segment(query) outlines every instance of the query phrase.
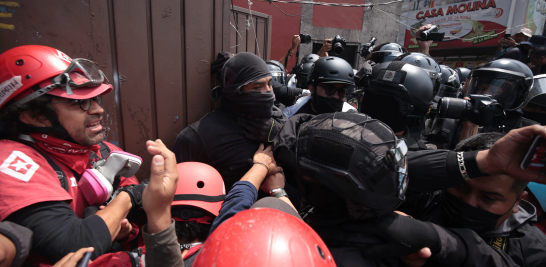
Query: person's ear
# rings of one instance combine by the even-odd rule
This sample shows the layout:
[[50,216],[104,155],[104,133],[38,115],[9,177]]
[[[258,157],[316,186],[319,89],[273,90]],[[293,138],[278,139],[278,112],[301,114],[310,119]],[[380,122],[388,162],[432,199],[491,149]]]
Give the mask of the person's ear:
[[312,92],[310,93],[314,93],[315,91],[315,89],[312,84],[309,84],[308,86],[308,90]]
[[19,120],[24,123],[35,127],[51,127],[51,122],[44,115],[34,116],[33,115],[29,110],[22,112],[19,116]]
[[519,205],[520,201],[528,195],[528,192],[524,190],[519,196],[514,204],[514,206],[512,208],[512,213],[516,213],[519,212]]

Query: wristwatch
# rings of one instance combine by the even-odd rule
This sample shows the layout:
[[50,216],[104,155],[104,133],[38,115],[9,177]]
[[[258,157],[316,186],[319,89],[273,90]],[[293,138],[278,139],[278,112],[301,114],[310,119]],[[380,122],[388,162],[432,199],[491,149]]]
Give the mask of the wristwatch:
[[285,188],[277,188],[279,189],[274,189],[269,192],[270,196],[278,198],[285,196],[288,196],[285,190],[283,189]]

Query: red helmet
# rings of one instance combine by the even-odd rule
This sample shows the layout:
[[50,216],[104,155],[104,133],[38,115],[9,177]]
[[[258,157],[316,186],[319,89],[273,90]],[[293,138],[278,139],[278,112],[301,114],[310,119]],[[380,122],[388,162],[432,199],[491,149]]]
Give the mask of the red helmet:
[[[41,88],[45,87],[54,83],[53,79],[66,71],[71,67],[74,72],[67,72],[71,87],[83,85],[81,89],[71,91],[71,89],[65,90],[70,86],[52,86],[50,90],[44,90],[45,93],[71,99],[85,99],[109,92],[113,89],[112,85],[100,82],[92,78],[100,76],[104,78],[104,74],[93,64],[88,63],[93,61],[82,59],[78,59],[83,64],[74,64],[73,60],[64,53],[51,47],[35,45],[26,45],[13,48],[1,54],[0,55],[0,108],[14,98],[19,100],[35,91],[30,89],[37,84]],[[84,64],[95,72],[82,71]],[[30,97],[27,101],[39,96],[41,94]],[[56,85],[62,84],[59,78]]]
[[203,209],[209,212],[215,216],[218,216],[220,210],[226,193],[222,176],[220,174],[216,169],[209,165],[198,162],[185,162],[177,164],[177,169],[179,177],[179,180],[172,206],[181,206],[179,205],[191,206]]
[[263,208],[251,209],[240,212],[220,225],[207,239],[195,261],[194,266],[214,266],[218,267],[231,266],[261,266],[265,267],[272,266],[300,267],[305,266],[336,266],[333,257],[323,241],[312,228],[303,221],[294,216],[275,209]]

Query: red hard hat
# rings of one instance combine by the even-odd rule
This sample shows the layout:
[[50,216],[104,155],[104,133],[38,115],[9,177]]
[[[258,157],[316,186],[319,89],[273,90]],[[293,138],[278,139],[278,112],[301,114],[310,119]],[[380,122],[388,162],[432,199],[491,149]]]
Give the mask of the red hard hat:
[[[33,90],[28,90],[39,83],[41,87],[51,84],[50,79],[60,74],[67,69],[70,64],[72,59],[64,53],[51,47],[35,45],[25,45],[10,49],[0,55],[0,109],[11,100],[15,98],[19,99],[33,92]],[[109,84],[103,84],[93,88],[85,88],[74,90],[74,94],[69,96],[60,88],[54,89],[47,94],[74,99],[84,99],[91,98],[98,95],[110,92],[114,88]]]
[[336,266],[333,257],[325,244],[315,231],[303,221],[294,216],[275,209],[263,208],[257,208],[240,212],[220,225],[207,239],[195,261],[194,266],[214,266],[218,267],[231,266],[260,266],[264,267],[273,266],[295,267],[312,266]]
[[177,164],[177,168],[179,179],[174,199],[171,206],[176,206],[183,205],[197,207],[205,210],[216,216],[218,216],[220,210],[226,193],[222,176],[220,174],[216,169],[209,165],[198,162],[186,162]]

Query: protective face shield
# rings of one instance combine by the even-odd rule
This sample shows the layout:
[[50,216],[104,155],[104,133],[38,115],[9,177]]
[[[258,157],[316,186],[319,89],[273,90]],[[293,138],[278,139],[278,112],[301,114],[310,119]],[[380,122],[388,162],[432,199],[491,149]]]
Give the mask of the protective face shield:
[[78,185],[83,194],[84,197],[89,205],[98,205],[102,204],[111,197],[113,190],[113,184],[116,176],[131,177],[138,171],[142,162],[141,158],[135,155],[121,151],[112,151],[107,158],[96,162],[92,169],[85,170],[80,179]]
[[532,78],[529,78],[520,73],[507,70],[492,68],[481,68],[473,71],[470,79],[464,87],[463,95],[467,96],[471,94],[489,95],[499,103],[502,105],[504,110],[513,110],[520,107],[528,93],[526,87],[533,84]]
[[280,62],[273,60],[267,60],[266,63],[272,75],[272,79],[286,86],[288,82],[286,73],[284,67]]
[[546,74],[542,74],[544,75],[538,75],[534,77],[534,81],[533,86],[524,101],[521,107],[521,108],[525,108],[526,107],[528,103],[533,103],[533,104],[541,106],[546,107],[546,103],[542,103],[541,101],[536,101],[544,97],[538,97],[546,95]]

